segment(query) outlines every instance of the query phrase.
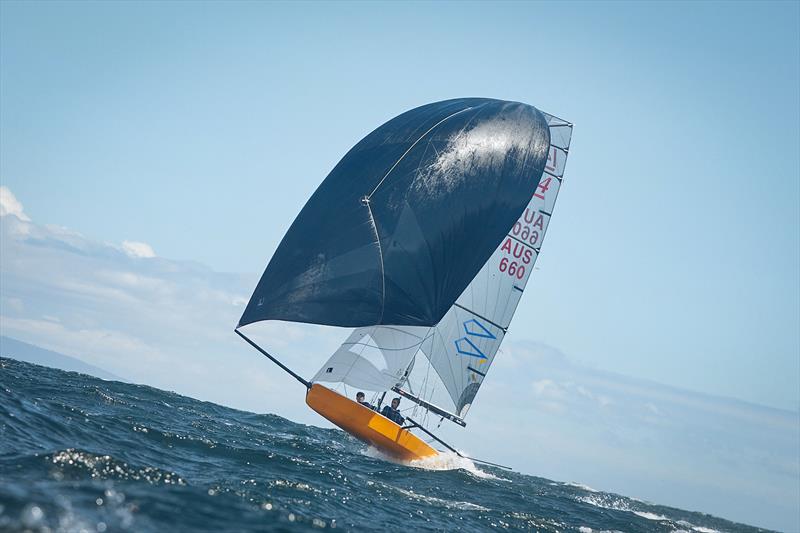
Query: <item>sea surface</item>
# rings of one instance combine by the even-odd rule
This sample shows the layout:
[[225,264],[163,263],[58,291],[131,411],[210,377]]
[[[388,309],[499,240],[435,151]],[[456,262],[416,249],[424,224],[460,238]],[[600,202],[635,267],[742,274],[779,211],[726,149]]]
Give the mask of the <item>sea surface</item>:
[[448,456],[424,464],[410,465],[392,463],[341,431],[297,424],[275,415],[244,412],[141,385],[121,383],[0,358],[0,531],[279,531],[335,529],[365,531],[485,531],[506,529],[551,532],[751,532],[763,530],[703,514],[658,505],[584,487],[472,464],[469,460]]

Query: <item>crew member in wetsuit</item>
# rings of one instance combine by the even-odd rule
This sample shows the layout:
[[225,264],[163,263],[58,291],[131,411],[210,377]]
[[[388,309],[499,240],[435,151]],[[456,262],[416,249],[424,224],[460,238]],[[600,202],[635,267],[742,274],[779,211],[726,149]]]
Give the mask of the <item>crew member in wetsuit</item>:
[[391,420],[399,425],[403,424],[405,419],[400,413],[398,409],[400,402],[400,398],[398,397],[393,399],[390,406],[385,406],[381,412],[382,415]]
[[356,399],[358,403],[366,407],[371,410],[375,410],[375,407],[371,404],[365,401],[365,394],[362,392],[358,392],[356,395]]

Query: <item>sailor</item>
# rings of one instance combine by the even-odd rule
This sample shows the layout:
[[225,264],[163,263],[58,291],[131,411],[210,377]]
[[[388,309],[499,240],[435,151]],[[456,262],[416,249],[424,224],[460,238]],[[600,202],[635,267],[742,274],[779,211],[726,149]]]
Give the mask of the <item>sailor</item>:
[[356,399],[358,403],[366,407],[371,410],[375,410],[375,407],[371,404],[365,401],[365,394],[362,392],[358,392],[356,395]]
[[400,399],[401,398],[397,397],[392,400],[391,406],[385,406],[381,412],[382,415],[391,420],[399,425],[403,424],[405,419],[401,415],[398,409],[400,403]]

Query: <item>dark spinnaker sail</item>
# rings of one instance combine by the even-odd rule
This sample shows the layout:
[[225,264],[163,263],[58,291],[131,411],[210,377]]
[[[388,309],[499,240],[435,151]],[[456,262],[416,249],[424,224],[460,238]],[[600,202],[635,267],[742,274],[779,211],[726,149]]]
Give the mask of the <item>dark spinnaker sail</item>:
[[351,327],[374,325],[432,326],[438,323],[487,261],[527,205],[542,176],[550,144],[547,120],[535,107],[520,103],[480,98],[466,98],[433,103],[405,112],[376,129],[350,150],[325,179],[297,217],[271,259],[240,320],[239,326],[263,320],[279,320]]

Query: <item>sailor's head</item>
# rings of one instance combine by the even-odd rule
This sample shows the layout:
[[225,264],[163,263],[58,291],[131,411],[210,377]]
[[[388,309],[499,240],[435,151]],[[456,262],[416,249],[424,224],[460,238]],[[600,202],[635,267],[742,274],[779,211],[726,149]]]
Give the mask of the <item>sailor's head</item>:
[[400,402],[400,398],[398,397],[397,397],[393,399],[391,403],[391,407],[396,410],[399,406]]
[[359,402],[363,402],[365,398],[365,394],[362,392],[358,392],[356,395],[356,400]]

